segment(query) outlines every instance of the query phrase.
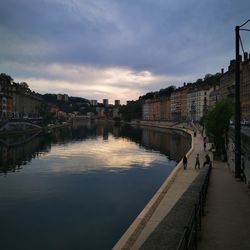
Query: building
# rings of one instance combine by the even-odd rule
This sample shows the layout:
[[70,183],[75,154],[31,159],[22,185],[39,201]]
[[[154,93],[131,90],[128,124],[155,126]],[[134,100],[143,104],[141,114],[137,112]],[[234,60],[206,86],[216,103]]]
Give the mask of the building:
[[115,106],[120,106],[120,100],[115,100],[114,103]]
[[161,120],[161,110],[160,105],[161,107],[161,102],[159,98],[154,98],[149,101],[149,120]]
[[209,109],[211,109],[215,107],[220,98],[219,84],[217,85],[215,85],[209,95]]
[[0,115],[1,119],[9,118],[38,117],[38,111],[37,107],[42,101],[42,96],[32,91],[28,88],[25,88],[19,84],[4,78],[0,78]]
[[195,121],[199,121],[209,109],[209,98],[210,94],[213,89],[214,88],[210,88],[207,86],[203,86],[191,89],[190,89],[187,95],[187,115],[188,113],[187,119],[190,120]]
[[170,100],[171,116],[172,120],[176,121],[180,121],[181,119],[181,92],[177,90],[172,93],[171,94]]
[[228,67],[228,71],[224,73],[223,68],[221,74],[220,82],[219,93],[220,99],[227,98],[231,99],[232,102],[234,102],[235,96],[235,60],[231,60],[230,63],[230,65]]
[[248,54],[246,53],[244,56],[244,63],[243,61],[241,65],[240,84],[240,94],[241,108],[241,112],[242,118],[246,119],[250,121],[250,58],[248,58]]
[[149,120],[150,114],[149,116],[149,112],[150,100],[145,100],[143,104],[142,105],[142,119],[145,120]]
[[187,98],[188,88],[184,82],[184,86],[182,87],[177,91],[181,92],[179,93],[180,97],[180,113],[181,121],[185,121],[187,118]]
[[68,100],[69,98],[67,94],[57,94],[57,100],[60,101],[68,102]]
[[170,96],[166,97],[162,97],[161,99],[160,106],[160,110],[161,116],[160,114],[161,120],[171,120],[171,111]]
[[97,100],[90,100],[91,107],[92,106],[97,106]]
[[109,99],[103,99],[103,105],[106,107],[110,106],[109,105]]
[[17,118],[21,118],[25,116],[32,117],[37,117],[38,115],[38,108],[37,110],[38,105],[40,105],[43,100],[41,95],[36,93],[29,90],[28,91],[23,89],[19,84],[15,83],[13,83],[12,93],[13,101],[13,117]]

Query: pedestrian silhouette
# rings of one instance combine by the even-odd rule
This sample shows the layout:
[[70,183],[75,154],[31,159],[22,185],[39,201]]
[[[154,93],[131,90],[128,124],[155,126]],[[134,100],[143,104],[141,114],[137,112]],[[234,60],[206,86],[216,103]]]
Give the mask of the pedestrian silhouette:
[[187,161],[188,163],[187,158],[185,154],[183,158],[183,162],[184,170],[188,169],[187,168]]
[[199,155],[198,153],[196,157],[195,170],[196,168],[200,169],[200,163],[199,159]]
[[210,158],[208,154],[206,154],[205,159],[206,159],[204,163],[203,162],[203,166],[204,168],[207,163],[210,167],[211,162],[210,159]]

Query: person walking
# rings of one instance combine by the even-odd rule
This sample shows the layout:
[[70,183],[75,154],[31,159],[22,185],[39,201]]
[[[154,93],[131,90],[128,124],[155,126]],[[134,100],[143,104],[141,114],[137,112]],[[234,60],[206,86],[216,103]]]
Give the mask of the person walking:
[[196,157],[195,170],[196,168],[200,169],[200,163],[199,159],[199,155],[198,153]]
[[185,154],[183,158],[183,162],[184,170],[188,169],[187,168],[187,163],[188,163],[186,155]]

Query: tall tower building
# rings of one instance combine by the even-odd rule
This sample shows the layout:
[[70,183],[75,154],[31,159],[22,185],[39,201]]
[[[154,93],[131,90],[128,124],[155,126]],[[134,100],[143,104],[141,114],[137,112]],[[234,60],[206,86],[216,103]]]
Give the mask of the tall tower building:
[[120,106],[120,100],[115,100],[114,103],[115,106]]
[[109,104],[109,99],[103,99],[103,104],[106,108]]

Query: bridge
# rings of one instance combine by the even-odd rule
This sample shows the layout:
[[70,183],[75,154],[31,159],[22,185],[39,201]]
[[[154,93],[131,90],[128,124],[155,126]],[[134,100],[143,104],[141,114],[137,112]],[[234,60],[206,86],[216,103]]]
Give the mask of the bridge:
[[42,127],[40,125],[32,123],[31,121],[23,120],[8,120],[3,123],[0,129],[0,131],[6,131],[21,130],[19,129],[24,130],[30,128],[35,128],[42,129]]

